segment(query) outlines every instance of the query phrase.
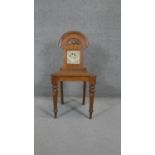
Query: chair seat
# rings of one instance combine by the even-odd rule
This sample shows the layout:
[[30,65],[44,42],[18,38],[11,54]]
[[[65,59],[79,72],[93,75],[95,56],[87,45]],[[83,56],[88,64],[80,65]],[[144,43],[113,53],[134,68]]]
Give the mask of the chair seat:
[[95,75],[86,71],[60,71],[53,73],[52,76],[57,76],[61,77],[59,76],[66,77],[70,77],[68,76],[74,77],[72,76],[79,77],[84,77],[95,76]]

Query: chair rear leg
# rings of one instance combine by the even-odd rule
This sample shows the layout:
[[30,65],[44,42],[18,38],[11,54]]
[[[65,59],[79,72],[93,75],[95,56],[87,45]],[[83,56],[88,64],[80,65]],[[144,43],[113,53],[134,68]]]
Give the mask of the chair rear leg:
[[61,98],[61,104],[64,104],[64,100],[63,87],[63,81],[60,81],[60,86]]
[[82,105],[85,105],[85,101],[86,91],[86,82],[84,80],[83,85],[83,98]]

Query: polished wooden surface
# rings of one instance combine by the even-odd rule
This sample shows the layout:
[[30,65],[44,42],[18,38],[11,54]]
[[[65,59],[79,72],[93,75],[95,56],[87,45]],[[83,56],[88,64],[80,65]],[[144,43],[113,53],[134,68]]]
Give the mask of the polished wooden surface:
[[[85,103],[86,89],[86,85],[88,82],[89,86],[89,118],[91,119],[92,117],[94,100],[95,88],[96,80],[96,76],[93,74],[88,72],[84,66],[83,53],[85,48],[87,48],[89,44],[88,40],[85,36],[85,35],[80,32],[75,31],[72,31],[65,33],[61,38],[59,42],[59,46],[63,49],[64,53],[64,61],[63,65],[58,72],[52,74],[51,77],[52,90],[53,102],[54,110],[53,108],[54,113],[54,117],[57,118],[57,114],[58,110],[57,106],[58,90],[58,86],[60,82],[61,101],[62,104],[64,104],[63,84],[64,81],[79,81],[83,82],[83,98],[82,102],[83,106]],[[75,50],[75,49],[80,51],[80,64],[67,64],[67,50]]]
[[64,104],[64,100],[63,89],[63,81],[60,81],[60,85],[61,95],[61,103]]
[[86,82],[84,80],[83,85],[83,99],[82,104],[85,105],[85,101],[86,91]]

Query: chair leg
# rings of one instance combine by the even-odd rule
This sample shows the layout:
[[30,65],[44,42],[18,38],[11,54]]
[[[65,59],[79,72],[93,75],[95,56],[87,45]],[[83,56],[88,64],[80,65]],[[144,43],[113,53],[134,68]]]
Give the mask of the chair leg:
[[60,81],[60,85],[61,97],[61,104],[64,104],[64,100],[63,89],[63,81]]
[[86,82],[84,80],[83,85],[83,100],[82,105],[85,105],[85,101],[86,91]]
[[54,114],[54,118],[57,118],[57,111],[58,113],[57,103],[58,89],[57,84],[53,84],[53,88],[52,92],[53,98],[53,105],[54,109],[53,107]]
[[90,100],[89,111],[90,113],[89,118],[92,119],[93,108],[94,100],[95,89],[95,85],[94,84],[90,84],[89,89],[89,102]]

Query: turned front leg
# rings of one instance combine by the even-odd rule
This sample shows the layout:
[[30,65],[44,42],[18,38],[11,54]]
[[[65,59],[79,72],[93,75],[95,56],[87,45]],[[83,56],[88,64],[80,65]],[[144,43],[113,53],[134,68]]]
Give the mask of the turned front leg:
[[53,107],[54,115],[54,117],[57,118],[57,110],[58,112],[57,106],[57,102],[58,92],[58,88],[57,84],[53,84],[53,92],[52,90],[53,96],[53,105],[54,109]]
[[89,103],[90,101],[89,109],[89,113],[90,113],[89,117],[91,120],[93,111],[94,99],[95,89],[95,85],[94,84],[90,84],[89,89]]

